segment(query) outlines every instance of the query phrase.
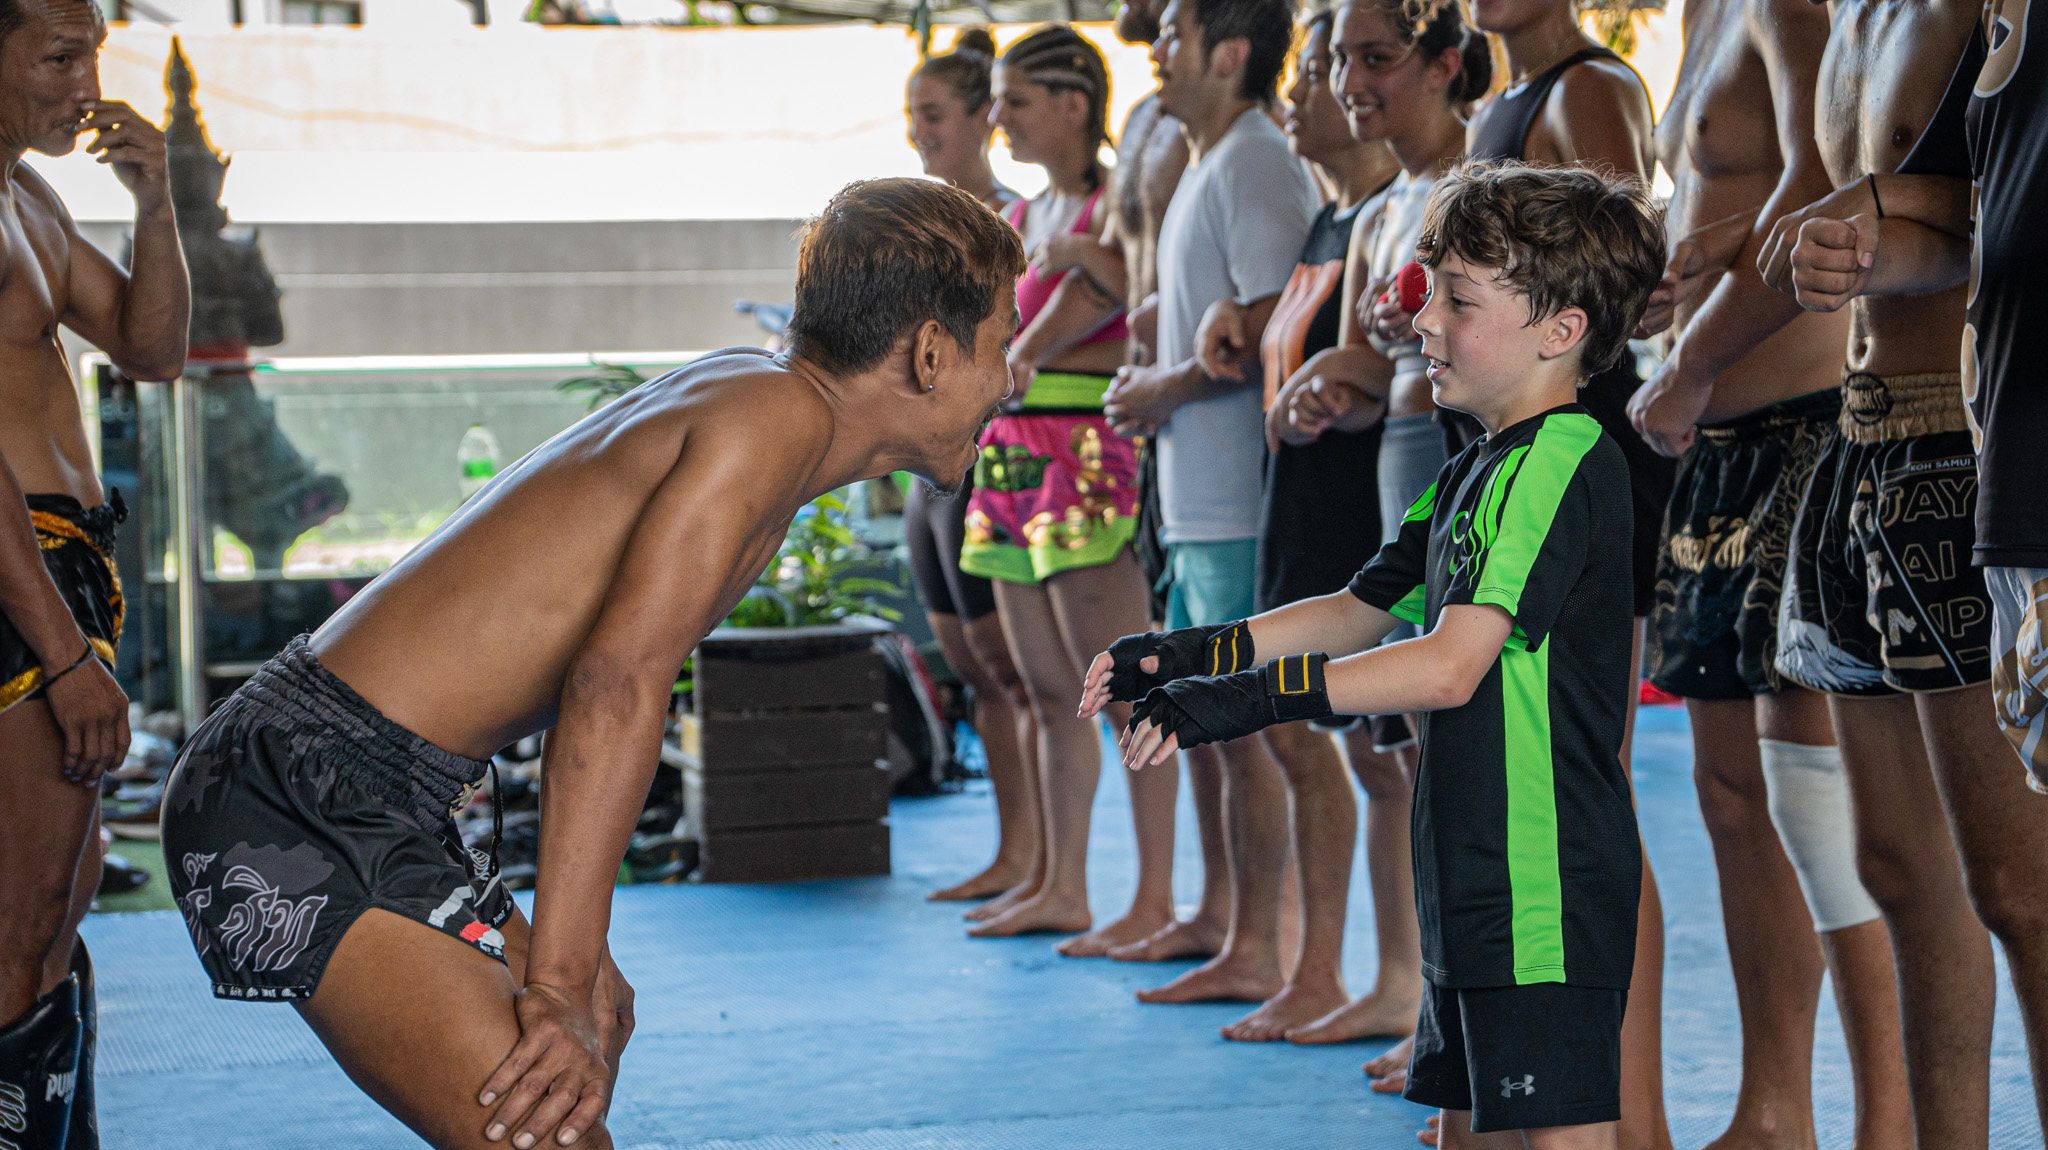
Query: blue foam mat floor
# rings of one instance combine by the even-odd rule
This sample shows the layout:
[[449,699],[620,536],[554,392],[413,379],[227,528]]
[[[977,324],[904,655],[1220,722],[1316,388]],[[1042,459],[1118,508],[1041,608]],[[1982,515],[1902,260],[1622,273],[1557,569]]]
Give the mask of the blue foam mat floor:
[[[635,887],[617,891],[611,941],[618,962],[637,989],[638,1031],[626,1057],[610,1124],[624,1150],[876,1150],[1058,1147],[1064,1150],[1162,1145],[1184,1148],[1412,1147],[1423,1109],[1367,1090],[1358,1066],[1387,1042],[1317,1049],[1226,1043],[1216,1029],[1244,1013],[1243,1004],[1142,1007],[1130,995],[1183,969],[1058,958],[1049,938],[973,942],[960,935],[959,907],[925,903],[923,893],[981,866],[990,850],[993,806],[984,783],[963,794],[895,802],[893,878],[775,885]],[[176,912],[93,916],[85,929],[100,976],[99,1100],[104,1144],[111,1149],[416,1147],[420,1143],[354,1088],[287,1006],[213,1001]],[[1669,929],[1664,1021],[1667,1097],[1676,1145],[1692,1150],[1719,1134],[1731,1111],[1740,1067],[1736,1015],[1709,848],[1690,784],[1690,743],[1682,710],[1645,709],[1637,741],[1636,776],[1646,839],[1663,888]],[[2015,1008],[2002,970],[1994,1064],[1993,1147],[2041,1147]],[[1125,789],[1107,769],[1096,809],[1091,867],[1098,920],[1122,911],[1134,880]],[[1824,994],[1814,1082],[1821,1146],[1848,1147],[1852,1115],[1845,1054],[1830,997]],[[1345,975],[1355,991],[1372,983],[1371,915],[1360,858],[1354,883]],[[1198,896],[1199,859],[1184,787],[1176,894],[1186,904]]]

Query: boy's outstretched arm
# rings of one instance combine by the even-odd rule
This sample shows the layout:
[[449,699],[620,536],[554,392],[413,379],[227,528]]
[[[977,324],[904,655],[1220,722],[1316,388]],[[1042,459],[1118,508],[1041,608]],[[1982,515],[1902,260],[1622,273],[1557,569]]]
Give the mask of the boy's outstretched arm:
[[1306,653],[1311,650],[1348,654],[1367,649],[1389,633],[1398,622],[1395,617],[1364,602],[1345,590],[1325,596],[1303,600],[1237,623],[1125,637],[1093,660],[1085,680],[1079,715],[1092,719],[1110,701],[1136,701],[1154,686],[1183,676],[1227,674],[1253,667],[1255,659]]
[[[1422,637],[1372,649],[1324,664],[1319,654],[1278,656],[1259,669],[1221,677],[1179,679],[1148,694],[1133,711],[1133,725],[1122,737],[1125,765],[1134,770],[1164,762],[1185,746],[1242,738],[1273,724],[1334,714],[1379,714],[1442,710],[1465,704],[1485,678],[1513,631],[1513,618],[1498,605],[1446,605],[1434,630]],[[1359,603],[1390,621],[1392,617]]]

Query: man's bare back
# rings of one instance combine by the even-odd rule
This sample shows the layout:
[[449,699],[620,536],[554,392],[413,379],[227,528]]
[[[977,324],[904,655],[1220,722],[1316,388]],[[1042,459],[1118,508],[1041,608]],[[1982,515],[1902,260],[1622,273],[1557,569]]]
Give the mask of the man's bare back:
[[[1787,160],[1779,144],[1779,114],[1765,51],[1791,57],[1780,66],[1809,93],[1826,32],[1818,14],[1800,0],[1701,0],[1684,9],[1684,53],[1674,91],[1655,133],[1658,158],[1675,183],[1666,218],[1670,243],[1692,242],[1701,252],[1696,274],[1705,277],[1704,288],[1677,306],[1673,331],[1683,331],[1708,299],[1713,283],[1730,270],[1746,274],[1745,248],[1762,209],[1779,184]],[[1838,385],[1846,323],[1809,313],[1797,316],[1716,375],[1701,422],[1720,422],[1798,395]]]
[[566,676],[614,589],[606,574],[618,572],[650,516],[671,512],[730,521],[720,553],[686,540],[666,561],[692,575],[664,626],[689,643],[728,612],[772,557],[794,515],[812,497],[852,477],[821,474],[834,425],[832,403],[805,374],[749,348],[711,355],[636,390],[533,451],[411,554],[354,598],[313,636],[312,648],[326,666],[394,720],[440,746],[478,759],[555,723]]
[[[1816,124],[1823,157],[1838,189],[1871,174],[1896,172],[1932,118],[1983,6],[1973,0],[1842,0],[1833,6],[1833,33],[1821,66]],[[1958,285],[1944,291],[1917,296],[1859,297],[1852,305],[1853,320],[1847,356],[1848,367],[1882,376],[1956,372],[1967,285]]]

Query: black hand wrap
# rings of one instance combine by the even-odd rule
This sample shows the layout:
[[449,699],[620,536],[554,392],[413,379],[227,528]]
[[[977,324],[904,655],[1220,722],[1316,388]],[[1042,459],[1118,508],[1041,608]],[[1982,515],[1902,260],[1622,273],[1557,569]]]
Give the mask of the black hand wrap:
[[1328,657],[1321,652],[1275,659],[1258,669],[1225,676],[1181,678],[1154,689],[1132,710],[1131,729],[1147,719],[1164,734],[1172,734],[1181,748],[1243,738],[1274,724],[1331,716],[1332,712],[1325,685],[1324,667]]
[[[1148,632],[1122,637],[1107,649],[1114,662],[1109,687],[1112,701],[1133,702],[1144,698],[1153,690],[1175,680],[1197,676],[1217,676],[1234,674],[1252,667],[1256,652],[1248,623],[1242,620],[1222,625],[1185,628],[1166,633]],[[1143,672],[1138,665],[1143,658],[1157,655],[1160,667],[1156,673]]]

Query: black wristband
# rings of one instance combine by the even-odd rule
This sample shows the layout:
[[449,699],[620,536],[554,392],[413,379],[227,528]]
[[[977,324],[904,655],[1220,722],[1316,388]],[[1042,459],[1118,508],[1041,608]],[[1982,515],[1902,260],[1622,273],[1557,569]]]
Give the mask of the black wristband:
[[1322,651],[1300,655],[1279,657],[1270,661],[1258,672],[1276,723],[1326,718],[1333,714],[1326,689],[1325,668],[1328,657]]
[[1884,219],[1885,215],[1875,182],[1875,171],[1867,173],[1866,180],[1868,188],[1872,196],[1878,220]]
[[94,656],[93,648],[88,643],[83,654],[71,664],[54,674],[45,671],[41,686],[45,690],[64,677],[77,669]]

